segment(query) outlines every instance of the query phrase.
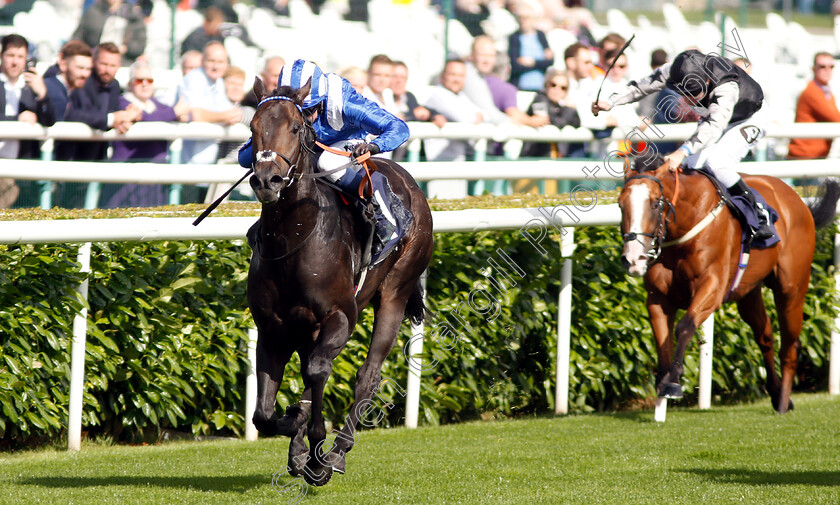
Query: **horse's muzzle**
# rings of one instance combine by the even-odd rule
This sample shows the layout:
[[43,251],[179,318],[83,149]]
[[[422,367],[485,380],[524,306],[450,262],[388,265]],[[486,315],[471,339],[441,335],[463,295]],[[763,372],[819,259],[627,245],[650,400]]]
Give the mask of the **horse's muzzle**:
[[267,174],[253,174],[249,180],[249,183],[259,201],[264,204],[273,203],[279,199],[280,193],[284,190],[287,185],[287,179],[277,173],[272,171]]
[[641,241],[633,240],[626,242],[620,259],[623,266],[631,276],[641,277],[646,273],[649,259],[645,245]]

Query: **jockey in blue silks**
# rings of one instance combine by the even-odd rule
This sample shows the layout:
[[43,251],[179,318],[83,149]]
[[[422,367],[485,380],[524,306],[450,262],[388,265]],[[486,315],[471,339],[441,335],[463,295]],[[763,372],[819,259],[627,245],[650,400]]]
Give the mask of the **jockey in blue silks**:
[[[299,59],[282,68],[277,86],[288,86],[294,89],[301,89],[311,78],[311,88],[302,105],[304,114],[311,118],[318,140],[332,148],[352,152],[354,159],[368,152],[372,155],[392,151],[404,143],[409,137],[409,130],[406,123],[355,91],[350,83],[337,74],[332,73],[324,74],[318,66],[311,62]],[[377,215],[376,238],[373,245],[373,257],[381,256],[385,245],[391,246],[395,245],[396,222],[388,207],[386,197],[379,191],[374,191],[373,204]],[[355,164],[326,177],[350,194],[356,194],[364,172],[359,164]],[[323,171],[335,169],[347,164],[347,158],[324,150],[318,159],[318,168]],[[239,164],[249,169],[255,161],[251,139],[239,150]],[[377,136],[368,143],[365,138],[372,134]]]

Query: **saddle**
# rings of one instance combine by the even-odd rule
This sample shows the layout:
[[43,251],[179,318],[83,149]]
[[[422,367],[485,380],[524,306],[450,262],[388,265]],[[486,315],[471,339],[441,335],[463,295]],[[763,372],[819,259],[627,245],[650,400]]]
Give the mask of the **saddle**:
[[[715,187],[719,196],[738,220],[741,225],[742,233],[742,243],[747,251],[752,248],[760,249],[769,247],[780,241],[777,233],[767,239],[751,239],[747,231],[751,227],[756,229],[759,225],[759,218],[755,209],[744,196],[731,196],[721,182],[715,178],[707,168],[685,169],[686,170],[693,170],[707,177]],[[767,209],[771,219],[771,224],[776,222],[779,217],[777,211],[770,206],[759,192],[751,188],[756,199],[756,202],[762,205]]]

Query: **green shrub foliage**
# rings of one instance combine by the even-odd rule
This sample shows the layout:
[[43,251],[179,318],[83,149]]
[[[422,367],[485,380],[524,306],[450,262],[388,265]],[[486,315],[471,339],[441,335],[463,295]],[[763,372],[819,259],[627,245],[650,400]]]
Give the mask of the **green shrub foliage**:
[[[163,428],[198,434],[240,435],[243,430],[245,379],[247,371],[247,330],[251,323],[245,295],[249,247],[238,242],[203,242],[99,243],[93,246],[88,305],[89,310],[83,425],[88,434],[128,442],[155,441]],[[548,411],[553,408],[558,298],[561,265],[558,229],[535,246],[537,231],[531,232],[531,241],[516,231],[439,235],[427,281],[429,314],[423,351],[421,418],[432,424]],[[73,317],[85,306],[74,290],[83,279],[76,261],[77,246],[0,246],[0,440],[7,447],[59,439],[66,432]],[[570,393],[570,405],[576,412],[630,407],[652,398],[656,352],[648,323],[641,280],[626,276],[617,259],[622,245],[616,227],[591,227],[575,230]],[[819,389],[827,385],[829,336],[837,310],[832,266],[834,229],[821,230],[805,312],[798,388]],[[732,303],[716,313],[713,391],[717,401],[729,402],[761,397],[766,376],[758,349]],[[372,311],[367,309],[349,344],[336,360],[326,394],[325,409],[328,420],[341,425],[352,401],[355,375],[366,355],[372,328]],[[407,374],[407,346],[413,333],[406,322],[382,371],[389,385],[382,387],[376,402],[387,415],[374,420],[381,427],[402,422]],[[297,400],[303,388],[297,357],[290,362],[278,397],[279,409]],[[697,384],[697,349],[700,338],[695,338],[687,356],[684,383],[690,401]],[[771,296],[765,289],[769,312],[777,329]]]

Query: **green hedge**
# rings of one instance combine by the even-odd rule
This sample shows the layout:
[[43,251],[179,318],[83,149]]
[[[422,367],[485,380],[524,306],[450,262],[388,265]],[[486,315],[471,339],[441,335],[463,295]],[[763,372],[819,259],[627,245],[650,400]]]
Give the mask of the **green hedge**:
[[[153,441],[165,427],[194,433],[240,435],[243,429],[247,326],[251,323],[244,294],[250,248],[238,242],[170,242],[93,244],[89,302],[89,327],[83,425],[90,436],[130,442]],[[439,234],[428,278],[429,331],[423,352],[430,369],[422,374],[421,414],[428,424],[545,411],[553,407],[557,304],[561,260],[556,238],[544,256],[517,232],[483,232],[467,234]],[[73,315],[83,307],[73,288],[80,282],[75,246],[0,246],[0,406],[0,444],[7,447],[60,439],[66,427],[69,383],[69,355]],[[620,239],[616,226],[576,229],[571,362],[571,406],[576,411],[607,410],[632,406],[652,399],[655,348],[648,325],[640,280],[628,277],[619,265]],[[820,230],[807,307],[798,388],[825,388],[830,331],[837,311],[832,262],[833,230]],[[757,346],[732,305],[717,313],[713,391],[717,401],[736,401],[763,396],[764,371]],[[336,361],[327,392],[325,412],[332,422],[341,423],[352,400],[354,378],[370,342],[371,314],[368,309],[351,342]],[[411,336],[407,322],[382,373],[404,387],[408,375],[404,348]],[[279,395],[281,406],[296,400],[303,388],[296,358],[292,359]],[[399,424],[405,414],[401,391],[390,386],[382,395],[394,401],[383,424]],[[697,380],[697,341],[688,353],[685,380],[690,402]]]

